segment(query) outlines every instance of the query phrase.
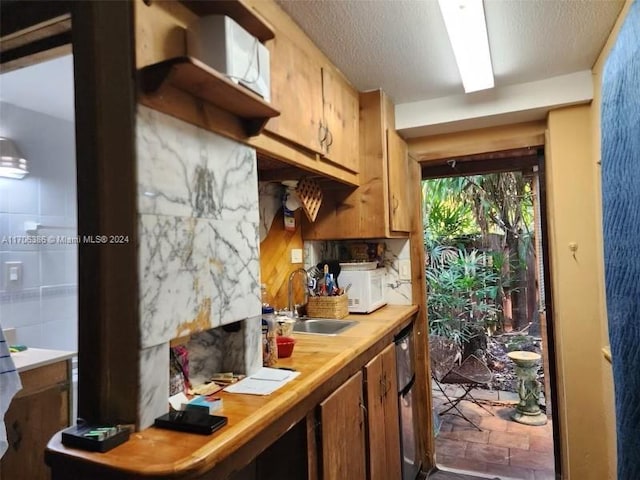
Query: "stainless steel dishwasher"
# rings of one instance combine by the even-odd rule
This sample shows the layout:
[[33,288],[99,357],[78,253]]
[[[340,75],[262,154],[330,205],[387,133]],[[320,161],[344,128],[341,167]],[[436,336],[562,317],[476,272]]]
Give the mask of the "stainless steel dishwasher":
[[398,388],[399,416],[401,448],[402,480],[415,480],[420,470],[421,465],[418,455],[413,398],[413,388],[415,380],[415,374],[413,362],[414,349],[413,322],[397,335],[394,341],[396,352]]

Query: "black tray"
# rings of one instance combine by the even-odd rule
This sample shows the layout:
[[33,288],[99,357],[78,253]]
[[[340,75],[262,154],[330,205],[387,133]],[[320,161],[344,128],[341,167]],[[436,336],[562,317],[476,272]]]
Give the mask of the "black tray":
[[161,428],[208,435],[227,424],[227,417],[217,416],[208,414],[208,408],[197,407],[181,411],[172,411],[155,419],[154,426]]
[[[66,446],[86,450],[100,452],[104,453],[125,442],[129,439],[130,431],[129,427],[111,427],[83,425],[76,425],[62,431],[62,443]],[[104,438],[100,439],[92,436],[87,436],[92,432],[105,430]]]

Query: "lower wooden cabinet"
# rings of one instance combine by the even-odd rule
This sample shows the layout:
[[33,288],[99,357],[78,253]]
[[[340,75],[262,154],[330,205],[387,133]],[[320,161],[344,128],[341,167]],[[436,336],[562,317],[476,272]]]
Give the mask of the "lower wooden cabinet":
[[401,479],[400,438],[395,349],[392,343],[365,365],[363,369],[352,376],[319,405],[319,426],[316,433],[320,437],[317,443],[320,448],[311,453],[317,454],[317,462],[320,467],[318,478],[325,480],[361,479],[378,480]]
[[70,379],[68,360],[55,363],[20,373],[23,388],[13,398],[4,420],[7,433],[8,448],[0,463],[0,480],[45,480],[51,478],[50,470],[44,460],[44,452],[49,439],[58,431],[68,426],[69,419]]
[[365,428],[365,407],[363,401],[363,376],[361,372],[357,372],[320,404],[321,448],[321,479],[326,480],[358,480],[366,478]]
[[378,480],[401,479],[400,437],[396,367],[396,355],[393,343],[386,348],[364,366],[366,398],[366,404],[368,415],[367,429],[368,447],[368,480]]

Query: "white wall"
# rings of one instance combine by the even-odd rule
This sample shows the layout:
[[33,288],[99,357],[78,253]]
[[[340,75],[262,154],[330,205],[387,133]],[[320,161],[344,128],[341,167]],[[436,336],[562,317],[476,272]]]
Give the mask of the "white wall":
[[[0,323],[3,328],[16,327],[16,342],[32,347],[70,350],[77,350],[77,245],[66,245],[49,237],[71,237],[77,235],[76,202],[75,135],[73,122],[56,118],[9,104],[0,102],[0,136],[11,138],[29,163],[30,174],[22,180],[0,178]],[[47,238],[47,245],[28,245],[14,243],[26,237],[24,226],[26,220],[54,226],[71,226],[72,230],[40,230],[39,235]],[[20,285],[7,285],[5,267],[6,261],[22,261],[23,277]]]

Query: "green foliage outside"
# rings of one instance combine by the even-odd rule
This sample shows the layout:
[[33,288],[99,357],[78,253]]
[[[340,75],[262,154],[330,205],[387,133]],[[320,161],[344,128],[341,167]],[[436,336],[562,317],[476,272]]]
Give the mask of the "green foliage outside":
[[[517,295],[523,281],[527,263],[527,256],[532,254],[533,204],[530,180],[518,172],[478,176],[443,178],[423,181],[424,243],[428,258],[426,277],[428,293],[427,303],[430,332],[445,336],[460,344],[467,342],[475,336],[490,333],[501,328],[504,320],[503,304],[505,298],[519,302]],[[495,249],[496,238],[500,244]],[[477,245],[485,245],[481,250]],[[487,247],[493,243],[494,248]]]

